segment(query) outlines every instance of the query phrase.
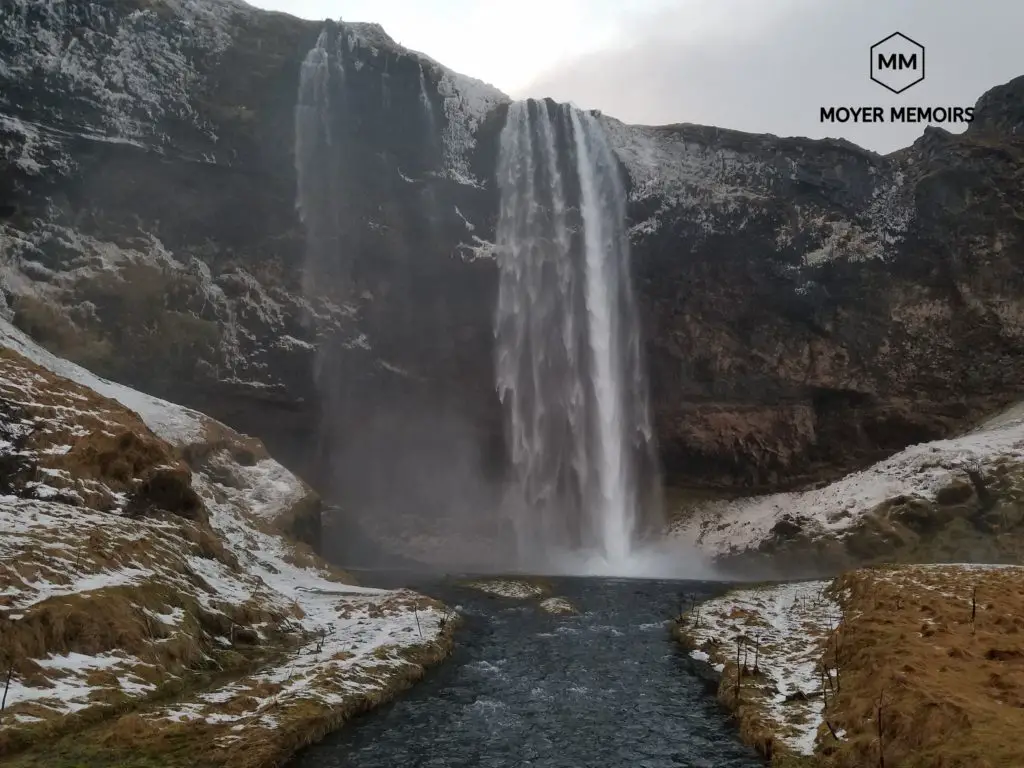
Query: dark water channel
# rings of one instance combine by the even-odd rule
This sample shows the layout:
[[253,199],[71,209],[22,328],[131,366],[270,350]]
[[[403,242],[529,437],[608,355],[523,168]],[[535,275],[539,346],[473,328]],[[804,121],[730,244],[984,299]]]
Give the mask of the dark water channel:
[[542,766],[546,768],[751,768],[764,765],[752,750],[742,745],[706,686],[670,635],[667,618],[679,610],[681,593],[713,594],[720,586],[692,583],[596,579],[555,579],[556,594],[568,598],[582,613],[576,617],[554,617],[539,609],[535,600],[520,602],[491,597],[450,584],[415,585],[419,589],[460,607],[466,622],[457,631],[457,649],[452,657],[397,701],[356,720],[299,755],[292,768],[499,768],[510,766]]

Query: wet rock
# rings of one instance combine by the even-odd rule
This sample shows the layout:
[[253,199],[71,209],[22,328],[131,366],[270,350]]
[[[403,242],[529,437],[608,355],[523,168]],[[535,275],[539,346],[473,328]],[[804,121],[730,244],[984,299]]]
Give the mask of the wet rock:
[[544,598],[540,603],[540,608],[547,613],[558,616],[577,615],[578,611],[567,599],[559,597]]

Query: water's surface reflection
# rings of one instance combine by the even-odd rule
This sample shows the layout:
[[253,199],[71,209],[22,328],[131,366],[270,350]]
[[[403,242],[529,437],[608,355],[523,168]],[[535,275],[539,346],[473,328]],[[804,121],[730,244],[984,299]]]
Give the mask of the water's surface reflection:
[[671,637],[665,619],[679,609],[681,592],[708,592],[710,588],[690,583],[585,579],[555,580],[557,592],[569,598],[584,614],[576,617],[551,617],[534,605],[489,598],[473,591],[446,586],[425,589],[453,604],[460,604],[466,620],[457,635],[458,648],[453,657],[397,702],[355,721],[298,756],[293,768],[437,768],[535,766],[558,768],[743,768],[764,765],[751,750],[743,746]]

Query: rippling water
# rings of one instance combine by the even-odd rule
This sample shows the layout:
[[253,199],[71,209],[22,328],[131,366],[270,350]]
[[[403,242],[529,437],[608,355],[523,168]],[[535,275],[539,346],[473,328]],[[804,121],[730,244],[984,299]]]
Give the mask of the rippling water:
[[446,585],[420,588],[461,607],[466,621],[457,634],[455,655],[398,701],[360,718],[299,755],[292,768],[437,768],[537,766],[548,768],[743,768],[763,765],[752,750],[740,744],[725,716],[670,635],[666,619],[679,609],[681,593],[710,593],[711,587],[689,583],[591,579],[555,580],[557,594],[567,597],[583,614],[575,617],[553,617],[541,611],[534,602],[513,602]]

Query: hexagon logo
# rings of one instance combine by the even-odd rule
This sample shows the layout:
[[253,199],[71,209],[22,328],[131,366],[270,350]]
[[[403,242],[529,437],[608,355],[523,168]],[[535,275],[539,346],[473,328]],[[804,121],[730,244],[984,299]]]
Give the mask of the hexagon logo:
[[900,32],[896,32],[875,44],[870,49],[870,67],[871,79],[898,95],[925,78],[925,50],[923,46]]

